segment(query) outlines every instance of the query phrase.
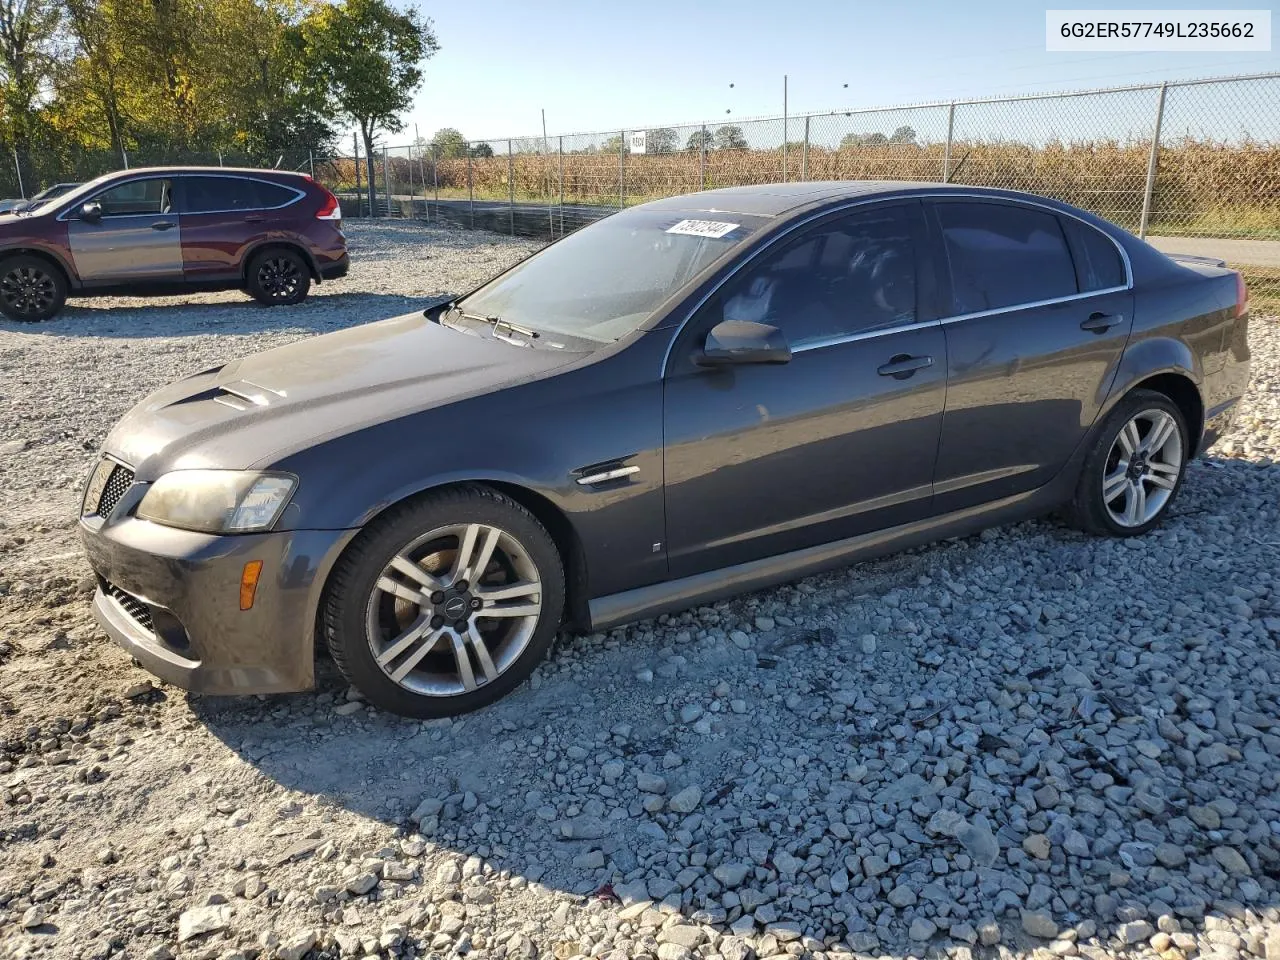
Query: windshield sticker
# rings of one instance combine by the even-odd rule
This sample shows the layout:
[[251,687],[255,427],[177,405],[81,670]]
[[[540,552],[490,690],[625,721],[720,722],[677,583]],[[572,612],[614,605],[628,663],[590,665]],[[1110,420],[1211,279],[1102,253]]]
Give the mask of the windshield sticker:
[[725,236],[740,226],[740,224],[705,220],[685,219],[664,231],[669,234],[687,235],[719,239]]

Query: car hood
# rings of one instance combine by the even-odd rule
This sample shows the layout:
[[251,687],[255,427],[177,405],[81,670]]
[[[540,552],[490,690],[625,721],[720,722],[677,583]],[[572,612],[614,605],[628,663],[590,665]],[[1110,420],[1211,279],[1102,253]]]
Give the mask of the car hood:
[[150,480],[170,469],[261,467],[316,443],[365,427],[539,378],[582,357],[579,352],[525,347],[444,328],[415,313],[296,342],[238,360],[163,387],[133,408],[112,430],[103,448],[135,468],[139,480]]

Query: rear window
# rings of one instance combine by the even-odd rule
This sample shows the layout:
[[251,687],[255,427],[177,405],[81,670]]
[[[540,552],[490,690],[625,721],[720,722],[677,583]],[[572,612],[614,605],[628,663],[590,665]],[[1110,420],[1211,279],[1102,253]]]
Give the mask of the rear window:
[[1052,213],[1014,205],[978,202],[945,202],[936,205],[949,265],[952,295],[952,315],[979,312],[1072,295],[1078,292],[1075,269],[1059,220]]
[[1071,242],[1079,287],[1082,293],[1124,286],[1127,281],[1124,264],[1115,242],[1095,228],[1073,218],[1064,219]]
[[244,177],[224,176],[192,176],[183,178],[186,195],[185,213],[202,213],[261,209],[281,206],[296,197],[296,193],[282,186]]

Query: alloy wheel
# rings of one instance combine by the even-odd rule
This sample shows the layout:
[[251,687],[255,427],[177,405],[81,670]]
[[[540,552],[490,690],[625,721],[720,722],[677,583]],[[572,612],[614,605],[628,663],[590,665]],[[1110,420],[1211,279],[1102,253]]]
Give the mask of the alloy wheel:
[[395,555],[380,572],[367,604],[366,625],[368,642],[378,667],[394,682],[413,693],[446,698],[471,692],[499,678],[520,656],[534,635],[543,608],[539,571],[524,546],[511,534],[495,526],[472,523],[437,528],[414,540]]
[[280,256],[270,257],[262,261],[258,269],[258,282],[261,289],[269,298],[283,300],[295,295],[301,281],[301,273],[297,263],[292,258]]
[[0,279],[0,295],[13,312],[26,316],[39,316],[50,308],[55,301],[57,288],[53,277],[37,267],[22,265],[13,268]]
[[1183,436],[1175,418],[1165,410],[1155,408],[1140,411],[1126,422],[1116,437],[1105,461],[1102,486],[1102,497],[1111,519],[1122,528],[1138,527],[1151,521],[1164,509],[1176,489],[1184,464]]

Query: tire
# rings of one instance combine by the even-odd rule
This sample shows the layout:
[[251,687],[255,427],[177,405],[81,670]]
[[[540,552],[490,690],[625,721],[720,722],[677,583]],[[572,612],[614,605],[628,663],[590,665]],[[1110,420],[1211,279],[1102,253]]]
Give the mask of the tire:
[[68,290],[67,278],[61,269],[43,258],[19,254],[0,261],[0,313],[12,320],[23,322],[38,322],[52,318],[61,310],[66,301]]
[[[408,717],[433,718],[462,714],[492,704],[525,680],[547,653],[559,629],[565,603],[563,562],[552,538],[532,514],[517,502],[486,486],[464,486],[435,491],[391,511],[362,532],[335,566],[322,606],[322,628],[329,651],[344,677],[376,707]],[[474,583],[469,567],[487,555],[485,570]]]
[[246,290],[254,299],[267,306],[299,304],[307,297],[312,279],[309,265],[303,256],[292,249],[278,247],[264,250],[254,255],[249,264],[246,275]]
[[[1073,500],[1067,512],[1069,522],[1088,533],[1118,537],[1140,536],[1161,523],[1182,485],[1192,445],[1182,411],[1163,393],[1138,389],[1122,400],[1106,418],[1084,463]],[[1152,433],[1159,445],[1151,449]]]

